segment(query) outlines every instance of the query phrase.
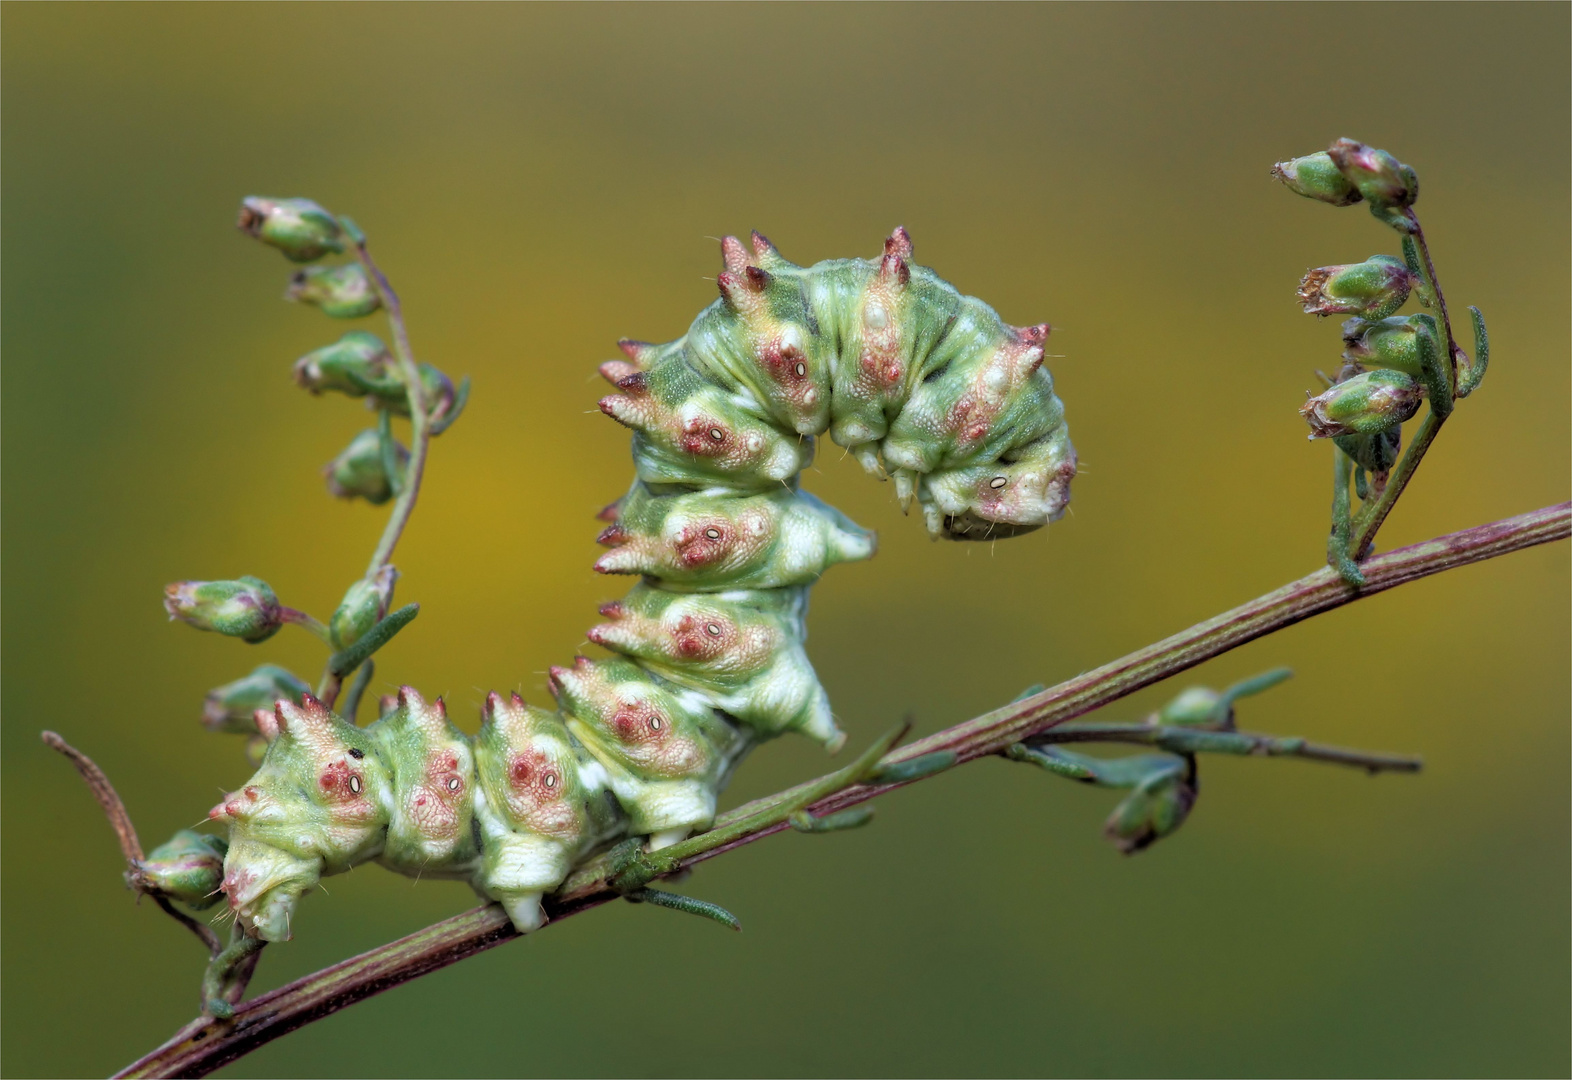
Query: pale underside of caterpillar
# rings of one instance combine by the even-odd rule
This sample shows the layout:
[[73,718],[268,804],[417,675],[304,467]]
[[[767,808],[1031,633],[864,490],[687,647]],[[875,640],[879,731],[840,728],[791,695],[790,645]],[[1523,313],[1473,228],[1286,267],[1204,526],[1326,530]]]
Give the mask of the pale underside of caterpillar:
[[600,368],[620,392],[601,400],[601,410],[634,430],[635,484],[606,511],[599,572],[643,575],[625,599],[604,606],[589,639],[615,655],[550,669],[555,712],[491,693],[478,734],[469,738],[449,720],[444,705],[405,686],[366,729],[345,721],[311,697],[257,715],[269,745],[258,773],[209,813],[230,830],[222,888],[240,929],[266,942],[290,937],[293,907],[320,878],[374,860],[400,873],[467,880],[481,896],[501,903],[520,932],[542,924],[541,902],[583,858],[625,836],[647,837],[652,850],[709,826],[728,775],[755,744],[797,730],[834,750],[844,740],[804,649],[808,589],[831,564],[871,557],[875,537],[797,486],[820,434],[848,449],[870,473],[894,478],[903,509],[915,498],[934,537],[975,540],[1018,535],[1057,519],[1065,510],[1077,461],[1043,357],[1049,326],[1015,327],[912,261],[911,239],[897,228],[881,257],[794,266],[756,232],[750,250],[733,237],[722,242],[721,298],[700,314],[684,337],[665,345],[621,342],[626,359]]

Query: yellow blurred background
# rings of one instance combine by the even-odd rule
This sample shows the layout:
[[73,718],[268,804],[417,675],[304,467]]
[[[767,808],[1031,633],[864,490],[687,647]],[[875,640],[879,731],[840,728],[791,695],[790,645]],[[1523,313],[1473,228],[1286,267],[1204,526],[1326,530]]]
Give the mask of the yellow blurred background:
[[[1453,308],[1480,305],[1494,337],[1490,378],[1456,414],[1381,539],[1384,549],[1569,497],[1569,10],[1565,5],[8,5],[4,9],[3,705],[4,1073],[103,1075],[152,1047],[193,1015],[203,955],[185,931],[123,890],[113,836],[71,769],[37,742],[54,727],[105,766],[151,847],[248,775],[239,743],[197,726],[203,692],[269,660],[315,675],[317,644],[290,631],[257,648],[167,624],[158,599],[167,580],[259,574],[288,602],[325,616],[365,563],[384,513],[327,497],[316,472],[367,420],[356,404],[297,391],[289,363],[347,328],[278,300],[290,267],[231,228],[243,194],[304,195],[357,218],[404,298],[417,352],[475,386],[468,414],[435,444],[428,489],[397,560],[422,617],[379,657],[379,690],[405,681],[446,700],[469,730],[491,687],[546,701],[543,671],[572,657],[595,610],[625,585],[593,574],[595,510],[626,488],[628,435],[597,414],[595,368],[620,337],[674,338],[713,296],[720,235],[759,227],[795,262],[876,253],[891,226],[906,225],[922,261],[1017,324],[1052,321],[1052,366],[1083,463],[1072,516],[1046,532],[992,546],[935,544],[829,445],[807,485],[882,535],[876,561],[834,570],[815,592],[810,652],[856,746],[912,710],[926,733],[1120,655],[1316,568],[1323,554],[1330,448],[1308,444],[1296,406],[1338,358],[1338,326],[1299,314],[1292,293],[1305,268],[1398,249],[1368,214],[1302,201],[1268,179],[1269,164],[1348,134],[1388,148],[1419,169],[1424,219]],[[1423,775],[1375,778],[1291,761],[1205,760],[1199,806],[1180,834],[1126,860],[1098,835],[1115,797],[1005,762],[982,762],[881,801],[875,825],[851,835],[775,838],[707,865],[683,888],[737,912],[743,935],[648,907],[610,906],[347,1010],[228,1068],[227,1075],[1566,1075],[1569,1063],[1568,550],[1557,544],[1425,581],[1301,625],[1108,709],[1103,719],[1136,718],[1184,686],[1291,664],[1298,678],[1241,708],[1243,726],[1425,757]],[[304,903],[293,942],[267,950],[254,988],[266,989],[472,905],[466,889],[365,868]],[[823,771],[823,754],[803,741],[760,751],[726,794],[730,804]]]

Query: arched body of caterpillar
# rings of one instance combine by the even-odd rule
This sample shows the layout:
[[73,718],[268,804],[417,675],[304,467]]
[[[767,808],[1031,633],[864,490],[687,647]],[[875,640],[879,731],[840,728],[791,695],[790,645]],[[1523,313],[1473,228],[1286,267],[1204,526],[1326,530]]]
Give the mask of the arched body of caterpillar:
[[931,535],[963,541],[1014,536],[1062,515],[1077,462],[1043,356],[1047,325],[1017,328],[913,262],[910,238],[898,228],[879,257],[794,266],[756,232],[750,250],[732,237],[722,242],[721,298],[700,314],[683,338],[663,345],[621,342],[626,358],[601,365],[619,392],[601,400],[601,410],[634,430],[634,487],[605,511],[599,572],[643,576],[624,600],[605,605],[588,638],[614,655],[550,669],[554,711],[491,694],[473,738],[453,726],[443,705],[405,686],[374,724],[359,729],[311,698],[257,716],[269,746],[259,772],[209,814],[231,829],[221,888],[245,933],[269,942],[290,937],[293,908],[321,877],[372,860],[405,874],[462,879],[505,907],[518,930],[532,930],[544,919],[539,901],[588,855],[625,836],[647,837],[653,849],[709,826],[728,775],[755,744],[788,731],[799,731],[834,750],[844,740],[804,650],[807,590],[830,565],[872,556],[874,536],[797,486],[824,433],[876,475],[894,477],[903,507],[917,500]]

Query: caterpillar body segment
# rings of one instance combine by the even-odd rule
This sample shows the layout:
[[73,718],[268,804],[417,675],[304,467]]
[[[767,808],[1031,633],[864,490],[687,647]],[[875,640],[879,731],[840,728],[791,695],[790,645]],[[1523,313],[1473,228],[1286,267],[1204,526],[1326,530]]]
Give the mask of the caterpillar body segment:
[[606,604],[588,639],[611,654],[549,669],[555,711],[491,693],[473,738],[452,725],[444,705],[403,687],[366,729],[349,724],[307,694],[258,715],[258,728],[271,742],[257,775],[210,813],[231,830],[222,889],[243,930],[264,941],[288,938],[297,900],[322,877],[373,860],[401,873],[461,879],[504,907],[520,932],[542,925],[541,902],[587,857],[629,835],[661,847],[711,825],[725,781],[754,745],[793,730],[836,751],[845,740],[805,651],[808,590],[831,565],[872,557],[875,537],[798,486],[824,434],[877,476],[893,478],[903,509],[916,500],[932,537],[978,541],[1032,531],[1064,514],[1077,461],[1043,356],[1049,326],[1013,327],[912,260],[911,237],[897,228],[879,257],[796,266],[761,235],[723,241],[719,296],[674,343],[618,342],[624,356],[599,369],[617,390],[600,401],[601,411],[633,430],[634,481],[627,494],[603,510],[597,571],[642,578],[622,600]]

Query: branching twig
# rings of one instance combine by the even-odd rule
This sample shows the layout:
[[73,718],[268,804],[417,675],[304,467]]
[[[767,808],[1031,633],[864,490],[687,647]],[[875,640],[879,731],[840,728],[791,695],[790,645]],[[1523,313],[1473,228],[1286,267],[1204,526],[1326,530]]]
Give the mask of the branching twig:
[[41,737],[43,742],[70,760],[77,769],[104,812],[116,834],[127,864],[126,879],[128,885],[140,895],[150,895],[160,908],[199,938],[209,950],[210,956],[216,956],[223,947],[218,937],[211,929],[177,909],[168,898],[149,887],[142,872],[143,852],[135,829],[120,797],[102,770],[86,755],[72,746],[54,731],[43,731]]
[[[1572,503],[1564,503],[1386,553],[1363,564],[1367,585],[1356,591],[1330,569],[1321,570],[1194,627],[1081,676],[920,740],[885,757],[885,765],[940,753],[953,754],[958,762],[987,756],[1260,637],[1361,598],[1427,576],[1572,535]],[[162,1046],[125,1069],[119,1076],[201,1076],[288,1032],[380,992],[478,953],[517,936],[501,907],[490,905],[444,920],[417,933],[318,972],[237,1006],[232,1018],[195,1020]],[[791,827],[780,809],[796,805],[823,780],[763,798],[720,816],[713,830],[683,844],[682,868]],[[545,905],[552,920],[557,921],[618,897],[607,880],[615,867],[604,856],[579,869]],[[872,783],[848,787],[811,805],[814,815],[825,815],[865,801],[900,785]]]

